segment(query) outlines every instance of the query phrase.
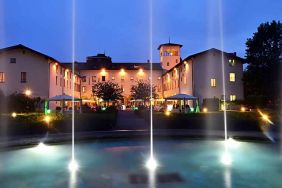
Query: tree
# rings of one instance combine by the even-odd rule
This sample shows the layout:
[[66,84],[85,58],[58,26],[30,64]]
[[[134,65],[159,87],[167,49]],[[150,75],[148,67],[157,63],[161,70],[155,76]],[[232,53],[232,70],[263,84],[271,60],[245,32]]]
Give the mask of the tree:
[[[144,101],[149,101],[149,100],[151,96],[151,85],[148,83],[142,81],[138,81],[137,84],[132,86],[131,89],[131,98],[136,99],[134,100],[140,99]],[[155,98],[158,96],[156,92],[156,86],[152,86],[152,97]]]
[[120,88],[118,84],[111,82],[97,82],[93,87],[93,95],[104,100],[106,102],[120,100],[123,98],[122,94],[123,90]]
[[280,69],[282,50],[282,25],[280,22],[272,21],[271,23],[267,22],[260,25],[257,30],[254,34],[252,38],[247,39],[246,46],[247,46],[246,53],[246,57],[248,65],[244,74],[244,81],[245,95],[246,99],[254,96],[264,101],[261,103],[273,104],[277,103],[280,99],[280,93],[279,89],[281,85],[280,73]]

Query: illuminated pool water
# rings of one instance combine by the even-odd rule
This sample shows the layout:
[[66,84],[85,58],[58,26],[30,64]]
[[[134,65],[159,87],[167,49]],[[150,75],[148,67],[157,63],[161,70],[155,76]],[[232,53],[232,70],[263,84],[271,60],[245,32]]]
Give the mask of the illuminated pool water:
[[232,159],[232,165],[228,167],[223,165],[220,160],[222,154],[225,149],[222,141],[175,140],[167,141],[159,140],[155,142],[155,151],[159,166],[155,172],[149,172],[144,166],[145,162],[149,155],[149,143],[141,140],[126,141],[124,140],[105,140],[83,143],[76,144],[76,157],[79,164],[79,171],[75,174],[71,174],[68,170],[68,164],[70,160],[71,145],[56,145],[39,148],[26,148],[0,151],[0,187],[104,187],[198,187],[281,187],[282,183],[282,163],[281,156],[278,145],[266,143],[239,142],[229,149]]

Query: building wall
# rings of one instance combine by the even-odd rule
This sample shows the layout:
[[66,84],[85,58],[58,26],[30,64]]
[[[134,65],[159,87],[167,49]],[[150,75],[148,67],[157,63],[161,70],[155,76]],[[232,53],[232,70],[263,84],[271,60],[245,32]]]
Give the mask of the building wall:
[[[150,82],[150,71],[141,69],[139,70],[125,70],[127,69],[119,70],[110,70],[102,69],[100,70],[82,70],[80,73],[82,77],[85,76],[85,82],[82,82],[82,94],[81,94],[83,99],[93,99],[92,92],[92,87],[95,83],[103,81],[102,80],[102,76],[105,76],[105,81],[110,81],[116,83],[118,83],[123,89],[123,95],[128,101],[129,99],[131,86],[136,84],[138,80],[142,80],[145,82]],[[161,80],[162,70],[154,70],[153,73],[153,85],[157,86],[156,90],[159,96],[159,98],[162,98],[162,82]]]
[[[180,47],[178,46],[161,46],[160,51],[160,62],[163,69],[168,70],[169,70],[175,66],[180,63]],[[172,54],[169,54],[170,53]]]
[[[221,62],[222,60],[221,53],[215,52],[207,53],[197,56],[192,59],[193,73],[193,95],[199,97],[200,103],[202,102],[204,98],[212,98],[217,97],[215,98],[223,99],[223,81],[222,66]],[[224,69],[226,92],[226,101],[230,100],[230,95],[236,95],[236,100],[243,100],[243,84],[242,80],[243,74],[243,64],[237,60],[235,60],[235,65],[230,67],[229,62],[230,56],[229,58],[226,54],[223,59],[224,61],[224,65],[225,69]],[[235,82],[229,82],[229,74],[231,72],[236,74]],[[211,79],[216,79],[216,87],[211,87]]]
[[[16,92],[20,93],[24,93],[28,88],[32,92],[32,96],[35,97],[47,98],[49,93],[49,87],[48,63],[48,59],[42,56],[33,53],[28,50],[22,49],[13,49],[8,51],[0,53],[0,72],[4,72],[5,75],[5,79],[4,83],[0,83],[0,88],[4,93],[5,95],[9,95]],[[21,83],[21,72],[27,72],[27,83]],[[16,63],[10,63],[10,58],[16,58]]]

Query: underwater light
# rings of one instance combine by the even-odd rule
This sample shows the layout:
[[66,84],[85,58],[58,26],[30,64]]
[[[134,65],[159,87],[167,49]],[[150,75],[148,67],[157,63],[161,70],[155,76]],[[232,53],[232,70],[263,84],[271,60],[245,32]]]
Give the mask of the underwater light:
[[145,167],[146,165],[146,169],[147,168],[150,170],[155,170],[158,166],[158,164],[156,160],[152,157],[150,157],[148,161],[147,160]]
[[226,143],[230,149],[230,147],[233,148],[237,148],[239,144],[238,141],[235,140],[231,137],[230,136],[226,142]]
[[221,163],[225,165],[226,166],[230,166],[232,163],[232,159],[230,154],[226,152],[222,154],[221,159]]
[[78,163],[73,159],[72,159],[68,166],[69,171],[74,172],[78,170],[79,168]]

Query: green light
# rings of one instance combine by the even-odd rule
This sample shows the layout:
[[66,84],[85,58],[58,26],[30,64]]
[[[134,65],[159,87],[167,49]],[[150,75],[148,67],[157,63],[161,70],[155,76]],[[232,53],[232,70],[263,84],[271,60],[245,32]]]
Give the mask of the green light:
[[192,106],[190,109],[191,112],[194,112],[194,108]]
[[103,107],[101,108],[103,112],[104,111],[106,110],[106,107]]
[[134,107],[134,110],[138,110],[138,107]]
[[50,108],[49,110],[48,108],[46,111],[47,114],[50,114],[51,112]]

